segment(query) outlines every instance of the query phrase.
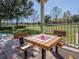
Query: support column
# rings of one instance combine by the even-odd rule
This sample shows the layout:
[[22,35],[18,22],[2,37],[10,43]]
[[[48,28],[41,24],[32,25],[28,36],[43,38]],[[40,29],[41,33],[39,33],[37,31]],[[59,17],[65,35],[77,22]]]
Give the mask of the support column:
[[40,59],[46,59],[46,52],[43,48],[42,50],[42,58]]
[[41,33],[44,33],[44,0],[41,0]]

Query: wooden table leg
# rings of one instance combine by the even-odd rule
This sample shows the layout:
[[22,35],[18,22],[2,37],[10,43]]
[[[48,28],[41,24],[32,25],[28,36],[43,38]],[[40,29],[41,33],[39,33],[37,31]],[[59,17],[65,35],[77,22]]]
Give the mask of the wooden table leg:
[[24,53],[24,59],[27,59],[27,50],[25,50]]
[[55,53],[58,54],[58,46],[55,46]]
[[42,49],[42,58],[40,59],[46,59],[46,53],[45,49]]

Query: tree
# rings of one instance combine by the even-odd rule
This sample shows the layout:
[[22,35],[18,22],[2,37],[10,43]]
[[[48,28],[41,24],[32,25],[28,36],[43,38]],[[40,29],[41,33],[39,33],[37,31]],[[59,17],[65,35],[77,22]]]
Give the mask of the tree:
[[79,15],[73,15],[72,18],[73,22],[75,23],[79,22]]
[[7,10],[4,10],[4,6],[6,8],[4,5],[4,4],[3,0],[0,0],[0,28],[2,26],[1,21],[6,17],[4,16],[8,16],[7,15],[5,11]]
[[70,11],[66,11],[65,13],[64,11],[63,18],[64,22],[66,23],[70,22],[68,23],[72,22],[71,16],[71,12]]
[[64,12],[63,17],[63,22],[67,22],[67,14],[68,13]]
[[1,18],[2,20],[2,17],[6,19],[11,19],[16,18],[16,25],[18,28],[19,18],[22,17],[27,17],[33,14],[33,10],[32,5],[33,7],[33,2],[30,0],[0,0],[0,11],[2,15]]
[[2,15],[0,12],[0,29],[2,26],[2,22],[1,24],[2,19],[4,19],[3,13]]
[[60,16],[61,10],[59,7],[55,6],[53,9],[53,18],[55,19],[55,23],[57,21],[59,14]]
[[45,17],[44,15],[44,22],[47,23],[50,21],[48,20],[52,17],[50,15],[46,15]]
[[38,16],[38,11],[35,10],[33,13],[32,17],[33,21],[33,26],[34,28],[34,23],[36,19]]

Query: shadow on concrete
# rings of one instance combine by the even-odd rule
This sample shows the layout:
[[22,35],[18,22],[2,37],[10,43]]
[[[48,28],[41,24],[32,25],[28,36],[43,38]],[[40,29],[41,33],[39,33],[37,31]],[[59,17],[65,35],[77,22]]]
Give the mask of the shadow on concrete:
[[65,58],[58,53],[57,54],[53,51],[51,52],[56,58],[57,59],[63,59]]

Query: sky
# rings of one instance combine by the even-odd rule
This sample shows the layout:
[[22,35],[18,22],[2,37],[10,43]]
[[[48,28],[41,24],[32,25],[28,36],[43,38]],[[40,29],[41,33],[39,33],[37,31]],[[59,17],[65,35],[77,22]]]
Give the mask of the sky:
[[[45,13],[43,14],[48,15],[52,14],[51,13],[51,9],[52,11],[53,7],[58,6],[61,10],[62,11],[61,14],[64,14],[62,13],[68,10],[70,11],[72,15],[75,14],[79,14],[79,0],[48,0],[47,3],[46,2],[44,7],[45,9]],[[35,1],[34,2],[34,7],[33,8],[38,11],[38,14],[40,14],[40,4]]]
[[[61,10],[62,11],[61,14],[62,16],[64,12],[68,10],[70,11],[72,15],[75,14],[79,14],[79,0],[48,0],[47,3],[45,3],[44,9],[45,7],[44,11],[45,10],[44,14],[47,15],[51,15],[51,10],[54,8],[52,7],[58,6]],[[40,3],[37,3],[36,0],[34,0],[34,4],[33,8],[38,11],[39,17],[39,18],[35,19],[35,22],[41,21],[40,20]],[[29,21],[29,19],[26,21],[26,19],[24,19],[24,22],[28,22],[33,22],[33,19],[30,19]]]

